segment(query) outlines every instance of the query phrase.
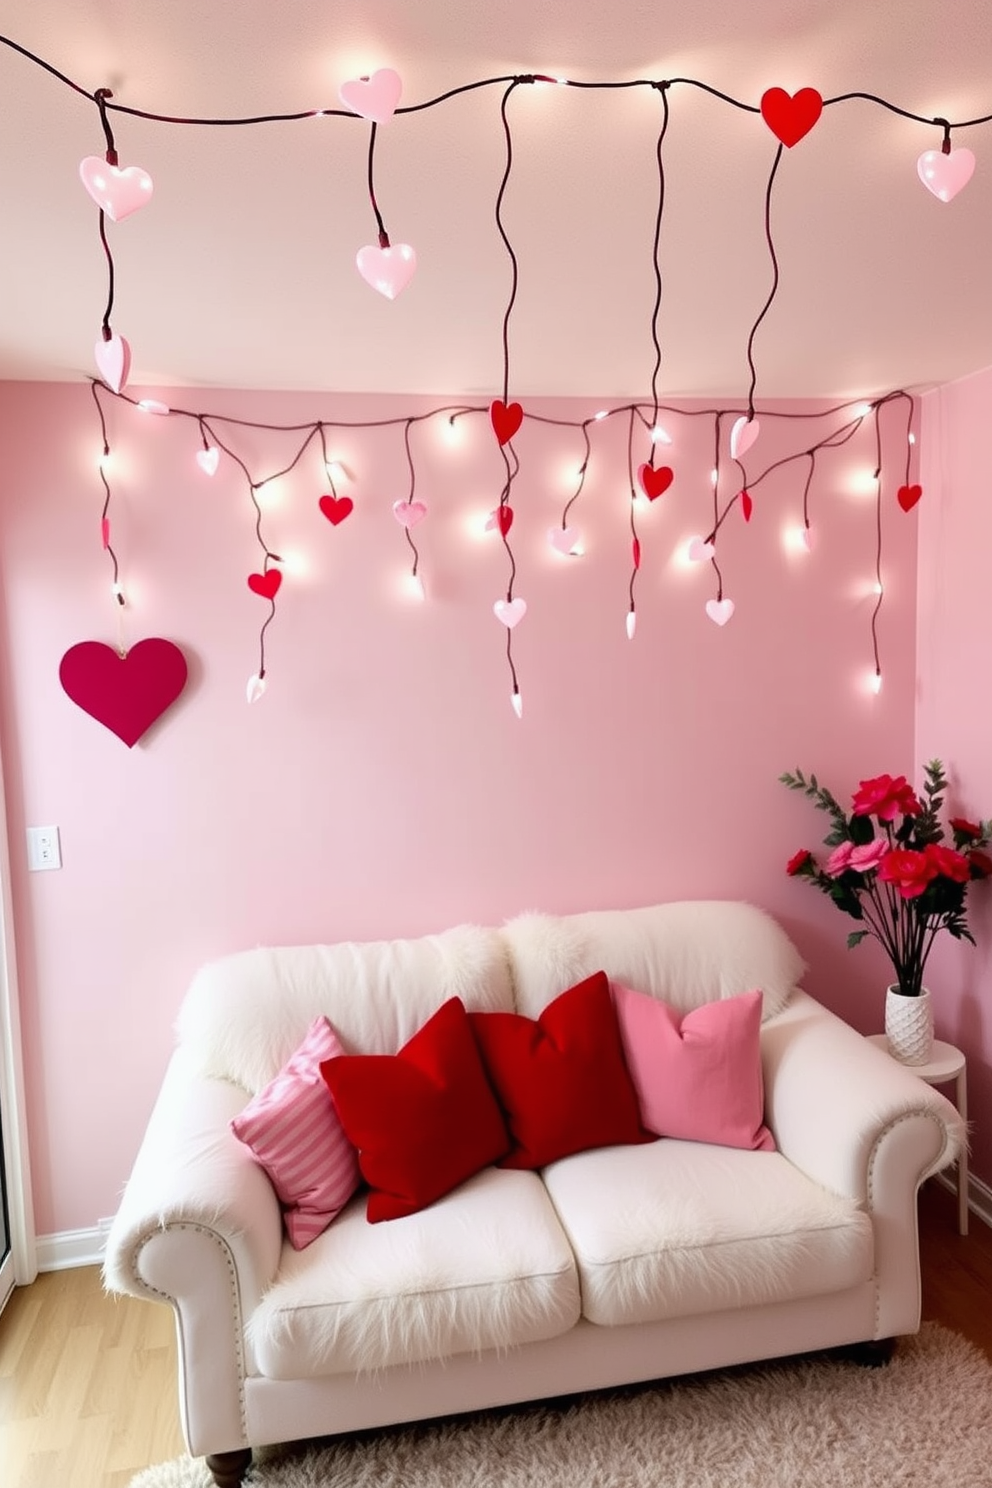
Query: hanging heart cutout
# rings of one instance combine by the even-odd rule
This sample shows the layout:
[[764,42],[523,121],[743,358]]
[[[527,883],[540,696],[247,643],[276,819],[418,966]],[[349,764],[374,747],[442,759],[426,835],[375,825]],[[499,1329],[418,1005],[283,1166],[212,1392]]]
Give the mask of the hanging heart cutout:
[[580,536],[578,529],[570,526],[557,526],[549,529],[547,534],[549,545],[563,556],[572,556]]
[[708,617],[716,624],[722,627],[730,620],[734,612],[734,603],[729,599],[725,598],[718,600],[712,599],[707,601],[705,606]]
[[416,253],[410,245],[403,243],[384,247],[365,245],[357,252],[356,261],[359,272],[368,284],[390,300],[394,300],[410,282],[416,269]]
[[408,529],[418,524],[427,514],[427,507],[422,501],[400,501],[393,502],[392,510],[395,518],[400,524]]
[[485,531],[499,531],[504,538],[508,534],[513,524],[514,516],[512,508],[504,504],[490,512],[485,525]]
[[122,170],[100,157],[92,156],[84,159],[79,166],[80,177],[89,195],[113,221],[118,223],[146,204],[151,199],[153,184],[147,172],[133,165]]
[[392,117],[399,102],[402,90],[402,81],[398,73],[389,68],[382,68],[370,75],[348,80],[339,87],[339,99],[355,114],[379,124],[384,123]]
[[746,524],[750,522],[753,510],[753,500],[748,491],[744,489],[739,493],[743,518]]
[[100,339],[95,343],[94,356],[100,374],[106,384],[115,393],[121,393],[128,380],[131,364],[131,349],[126,339],[114,333],[109,340]]
[[822,112],[823,102],[821,95],[815,89],[808,87],[800,89],[795,95],[791,95],[781,88],[775,87],[764,92],[760,105],[762,117],[767,125],[783,145],[790,148],[805,136],[816,124]]
[[337,526],[351,514],[354,504],[351,498],[347,496],[339,497],[329,494],[325,494],[320,497],[318,504],[320,510],[332,525]]
[[523,619],[527,609],[526,603],[522,598],[518,597],[511,601],[501,600],[496,601],[493,606],[494,613],[499,621],[509,629],[513,628]]
[[278,592],[282,582],[282,573],[276,569],[270,569],[263,573],[253,573],[249,575],[247,581],[249,589],[255,594],[272,601]]
[[638,469],[638,480],[642,490],[649,500],[653,501],[670,487],[674,478],[674,471],[669,467],[665,466],[654,468],[648,463],[642,463]]
[[904,512],[908,512],[920,501],[922,494],[922,486],[917,484],[899,486],[897,493],[897,501]]
[[521,426],[523,418],[522,406],[516,402],[506,405],[500,400],[494,400],[490,407],[490,416],[493,429],[500,447],[512,439]]
[[920,155],[917,164],[918,173],[923,184],[942,202],[949,202],[970,180],[975,168],[975,156],[968,148],[952,149],[947,155],[938,150],[930,150]]
[[690,561],[696,563],[707,561],[715,555],[715,548],[713,543],[705,541],[701,537],[697,536],[690,539],[687,550],[687,555]]
[[729,445],[731,457],[739,460],[754,444],[760,432],[760,424],[757,417],[744,415],[738,418],[732,426]]
[[159,638],[148,638],[136,643],[124,656],[103,642],[87,641],[73,646],[63,655],[59,669],[60,683],[71,701],[112,732],[131,748],[180,695],[187,681],[187,664],[181,649],[170,641]]
[[219,463],[219,450],[212,446],[201,450],[196,453],[196,461],[203,472],[209,476],[213,476],[217,471]]

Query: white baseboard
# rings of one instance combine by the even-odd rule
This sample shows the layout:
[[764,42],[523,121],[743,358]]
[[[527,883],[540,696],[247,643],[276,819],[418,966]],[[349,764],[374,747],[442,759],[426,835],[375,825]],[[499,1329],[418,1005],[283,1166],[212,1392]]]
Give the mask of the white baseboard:
[[103,1219],[91,1228],[38,1236],[36,1242],[36,1254],[38,1269],[42,1271],[53,1271],[75,1267],[102,1264],[107,1236],[111,1223],[111,1219]]

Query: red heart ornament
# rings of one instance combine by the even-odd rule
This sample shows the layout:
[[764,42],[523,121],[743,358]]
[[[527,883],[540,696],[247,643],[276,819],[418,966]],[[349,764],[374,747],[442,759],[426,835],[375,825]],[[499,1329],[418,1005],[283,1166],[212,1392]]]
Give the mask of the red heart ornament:
[[61,660],[59,674],[61,685],[71,701],[115,734],[131,748],[180,695],[187,680],[187,664],[181,649],[170,641],[159,638],[148,638],[136,643],[124,656],[103,642],[89,641],[76,644],[67,651]]
[[647,498],[652,501],[668,489],[674,478],[674,472],[670,467],[664,466],[656,468],[647,463],[642,463],[638,469],[638,479],[642,489]]
[[496,511],[496,524],[500,533],[504,538],[508,534],[512,526],[514,515],[512,508],[507,505],[503,504]]
[[514,436],[521,426],[523,418],[522,406],[516,402],[505,405],[501,400],[496,400],[491,403],[490,411],[491,423],[500,446],[505,445]]
[[753,500],[748,491],[745,489],[740,492],[742,514],[745,522],[749,523],[751,519],[753,508]]
[[318,505],[323,514],[332,525],[337,526],[348,517],[352,511],[354,503],[349,496],[337,497],[333,495],[326,494],[320,497]]
[[763,94],[760,107],[763,119],[782,144],[791,148],[810,131],[819,119],[823,105],[822,97],[815,89],[808,87],[800,89],[795,95],[791,95],[781,88],[773,87]]
[[918,502],[923,494],[921,484],[901,485],[897,492],[897,501],[904,512],[910,511]]
[[252,592],[259,596],[273,601],[282,583],[282,573],[276,569],[270,569],[264,573],[253,573],[249,575],[247,580],[248,586]]

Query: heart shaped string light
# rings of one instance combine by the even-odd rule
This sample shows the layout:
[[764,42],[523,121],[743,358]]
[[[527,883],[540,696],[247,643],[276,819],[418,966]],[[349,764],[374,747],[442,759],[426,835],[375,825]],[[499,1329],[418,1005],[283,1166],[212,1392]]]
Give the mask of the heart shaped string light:
[[766,124],[782,145],[791,148],[809,133],[820,118],[823,102],[821,95],[812,87],[804,87],[792,96],[780,87],[771,87],[762,96],[760,106],[761,115]]
[[942,202],[946,203],[953,199],[970,180],[975,168],[975,156],[968,148],[951,149],[951,126],[947,120],[938,118],[933,121],[943,127],[943,138],[940,150],[929,150],[920,155],[917,162],[918,175],[925,187]]
[[119,223],[146,204],[151,198],[153,183],[147,172],[134,166],[121,170],[110,157],[117,152],[108,150],[107,158],[93,156],[85,157],[78,168],[82,182],[91,197],[113,222]]
[[390,68],[380,68],[372,74],[348,80],[339,87],[339,98],[354,114],[378,124],[383,124],[392,117],[399,103],[402,91],[402,82],[399,74]]
[[359,249],[356,258],[357,269],[364,280],[389,300],[394,300],[410,282],[416,270],[416,253],[408,243],[392,244],[377,202],[374,181],[374,161],[377,130],[377,122],[373,120],[370,131],[367,174],[369,196],[378,231],[378,245],[366,245]]

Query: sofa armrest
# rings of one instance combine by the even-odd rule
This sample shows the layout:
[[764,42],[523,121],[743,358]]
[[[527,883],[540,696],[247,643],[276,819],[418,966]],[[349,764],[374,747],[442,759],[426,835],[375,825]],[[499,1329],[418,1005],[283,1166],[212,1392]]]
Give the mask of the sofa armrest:
[[181,1049],[173,1055],[108,1237],[103,1277],[108,1289],[167,1301],[143,1271],[142,1252],[151,1237],[174,1228],[190,1227],[211,1233],[228,1249],[236,1271],[242,1310],[249,1313],[278,1269],[283,1234],[279,1203],[271,1183],[250,1152],[230,1131],[229,1121],[247,1102],[246,1092],[231,1083],[200,1075]]
[[762,1026],[762,1052],[767,1122],[783,1155],[820,1184],[873,1209],[887,1170],[903,1147],[910,1151],[909,1165],[915,1170],[914,1195],[919,1183],[954,1160],[965,1138],[964,1125],[950,1101],[861,1035],[804,992],[796,992],[786,1009]]

